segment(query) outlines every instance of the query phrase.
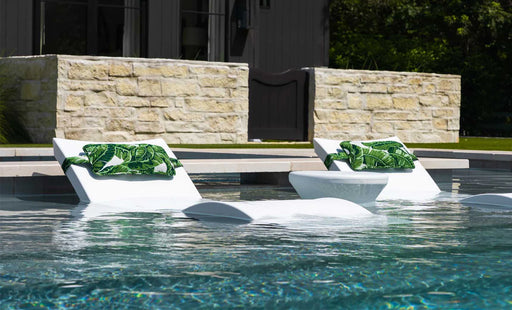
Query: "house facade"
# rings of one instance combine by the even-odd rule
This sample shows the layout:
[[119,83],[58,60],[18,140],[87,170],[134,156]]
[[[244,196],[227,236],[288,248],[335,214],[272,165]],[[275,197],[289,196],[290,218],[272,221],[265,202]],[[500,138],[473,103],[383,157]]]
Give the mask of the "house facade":
[[198,60],[244,63],[267,72],[279,72],[294,68],[328,66],[328,0],[116,0],[0,0],[0,52],[5,56],[36,55],[55,54],[134,57]]

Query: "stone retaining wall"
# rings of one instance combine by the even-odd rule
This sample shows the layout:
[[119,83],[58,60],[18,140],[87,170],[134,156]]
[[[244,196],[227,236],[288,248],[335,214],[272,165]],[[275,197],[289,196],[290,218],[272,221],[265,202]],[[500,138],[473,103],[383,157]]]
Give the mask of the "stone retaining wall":
[[351,140],[384,138],[395,135],[405,142],[458,142],[459,132],[460,104],[460,76],[454,75],[377,71],[349,70],[342,70],[319,68],[312,69],[314,106],[311,110],[310,125],[310,137],[316,137]]
[[[126,141],[161,137],[171,144],[218,143],[246,143],[248,128],[248,68],[247,64],[222,63],[161,59],[125,58],[80,56],[47,55],[39,56],[1,58],[19,89],[15,102],[22,114],[29,132],[36,143],[50,143],[53,137],[102,141]],[[311,73],[309,138],[318,137],[341,139],[372,139],[397,135],[405,142],[458,142],[460,107],[460,76],[433,74],[312,68]]]
[[51,56],[18,57],[8,58],[14,73],[19,65],[44,68],[44,79],[53,79],[52,90],[47,92],[41,75],[29,73],[15,73],[21,84],[18,105],[25,115],[28,128],[36,142],[49,143],[53,137],[99,141],[126,141],[162,137],[169,143],[247,143],[248,105],[248,65],[242,64],[156,59],[124,58],[55,55]]

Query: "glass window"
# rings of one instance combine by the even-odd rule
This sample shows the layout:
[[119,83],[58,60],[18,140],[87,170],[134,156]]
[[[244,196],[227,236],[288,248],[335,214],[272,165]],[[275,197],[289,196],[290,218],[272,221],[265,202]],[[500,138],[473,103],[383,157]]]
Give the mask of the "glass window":
[[146,0],[39,0],[40,33],[39,54],[58,54],[115,56],[138,57],[145,56],[145,47],[141,38],[144,34]]
[[181,57],[185,59],[219,61],[224,61],[225,29],[224,0],[181,0]]

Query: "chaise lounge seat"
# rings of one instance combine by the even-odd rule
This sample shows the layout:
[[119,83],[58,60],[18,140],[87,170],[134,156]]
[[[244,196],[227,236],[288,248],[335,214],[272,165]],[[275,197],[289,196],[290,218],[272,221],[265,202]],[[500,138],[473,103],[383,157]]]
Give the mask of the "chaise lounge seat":
[[[128,210],[137,211],[153,211],[157,209],[165,209],[183,212],[186,216],[197,219],[248,223],[254,221],[272,221],[276,219],[288,219],[294,217],[307,217],[311,216],[326,217],[334,217],[350,219],[372,216],[371,212],[359,205],[343,199],[328,198],[305,200],[281,200],[269,201],[225,202],[204,200],[183,167],[176,166],[173,177],[157,175],[130,175],[98,176],[91,171],[91,167],[74,164],[66,165],[67,159],[84,155],[84,146],[88,144],[114,144],[53,138],[54,153],[57,161],[67,169],[65,173],[75,190],[82,204],[89,204],[79,208],[82,212],[90,206],[96,208],[92,214],[103,214],[105,210],[124,212]],[[175,161],[176,157],[162,138],[143,141],[122,143],[135,145],[143,143],[161,147],[169,157]],[[126,208],[127,205],[133,205],[135,209]]]
[[512,207],[512,193],[484,193],[486,194],[481,194],[468,197],[461,200],[461,203],[472,206],[474,205],[481,206],[507,207]]
[[[419,161],[414,161],[414,168],[408,169],[385,169],[367,170],[363,172],[353,170],[345,160],[334,160],[327,171],[321,172],[317,171],[305,172],[291,172],[289,178],[291,183],[302,198],[333,197],[347,199],[359,203],[370,202],[376,200],[425,200],[434,198],[441,192],[439,188]],[[334,140],[315,138],[314,143],[315,152],[324,163],[328,155],[342,152],[339,140]],[[396,136],[386,139],[372,140],[363,142],[391,141],[401,142]],[[333,184],[343,184],[348,182],[352,186],[333,186]],[[359,195],[354,195],[355,191]]]

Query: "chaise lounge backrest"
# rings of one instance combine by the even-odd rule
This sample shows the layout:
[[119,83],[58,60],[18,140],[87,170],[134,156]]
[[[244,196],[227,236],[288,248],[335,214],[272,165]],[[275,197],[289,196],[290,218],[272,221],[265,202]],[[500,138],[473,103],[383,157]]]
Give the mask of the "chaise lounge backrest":
[[[127,175],[111,177],[103,176],[96,176],[86,167],[75,165],[71,165],[66,173],[76,192],[79,197],[81,202],[99,202],[117,200],[140,199],[145,197],[169,199],[169,206],[172,207],[173,200],[184,200],[193,201],[202,199],[200,195],[192,181],[183,167],[176,168],[176,175],[172,177],[160,176]],[[83,155],[83,146],[90,143],[104,143],[102,142],[93,142],[53,138],[54,155],[61,166],[65,158],[70,157]],[[161,146],[171,158],[176,158],[163,139],[150,140],[134,142],[121,142],[124,144],[132,144],[145,143]]]
[[[374,170],[366,170],[378,173],[386,173],[388,176],[388,183],[376,200],[400,199],[415,200],[431,199],[440,193],[440,189],[419,161],[415,161],[415,169],[396,169]],[[335,140],[315,138],[314,143],[315,152],[323,162],[328,154],[340,152],[340,144],[341,140]],[[355,173],[346,161],[342,160],[335,160],[328,170],[334,171],[341,171],[349,173]],[[371,140],[372,141],[392,141],[401,142],[398,137],[392,137],[387,139]]]

